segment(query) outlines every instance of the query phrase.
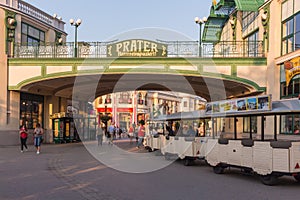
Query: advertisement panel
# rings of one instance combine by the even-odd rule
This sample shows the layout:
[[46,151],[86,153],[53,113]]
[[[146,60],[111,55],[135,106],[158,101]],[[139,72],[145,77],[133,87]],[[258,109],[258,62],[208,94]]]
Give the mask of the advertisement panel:
[[262,96],[249,97],[234,99],[218,101],[214,102],[210,102],[206,104],[206,112],[207,114],[216,113],[223,113],[252,111],[265,110],[271,110],[271,95],[266,95]]

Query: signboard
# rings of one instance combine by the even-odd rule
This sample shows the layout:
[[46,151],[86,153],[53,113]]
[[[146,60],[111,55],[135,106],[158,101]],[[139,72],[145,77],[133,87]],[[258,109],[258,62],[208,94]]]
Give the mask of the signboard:
[[291,60],[284,63],[286,78],[286,86],[288,86],[293,77],[299,74],[300,74],[300,57],[296,57],[298,58],[295,58]]
[[104,112],[108,113],[112,113],[113,109],[112,111],[112,108],[97,108],[97,112],[100,113],[106,113]]
[[244,111],[242,112],[253,111],[266,110],[271,110],[271,95],[265,95],[263,96],[247,97],[243,98],[226,100],[213,102],[207,103],[206,108],[206,113],[226,113]]
[[136,39],[130,39],[132,40],[127,40],[118,42],[107,46],[107,57],[167,57],[167,45],[148,40]]

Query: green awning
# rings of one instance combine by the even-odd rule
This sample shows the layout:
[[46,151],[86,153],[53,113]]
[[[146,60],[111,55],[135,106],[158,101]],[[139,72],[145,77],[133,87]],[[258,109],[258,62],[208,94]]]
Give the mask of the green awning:
[[211,6],[210,14],[206,23],[205,24],[203,32],[202,42],[218,42],[220,39],[222,30],[231,13],[236,9],[236,10],[245,11],[252,11],[257,12],[259,8],[264,2],[264,0],[220,0],[216,3]]
[[212,17],[210,16],[205,24],[203,33],[202,42],[218,42],[220,39],[221,33],[224,25],[227,20],[228,17]]
[[264,0],[219,0],[215,6],[214,4],[214,9],[217,10],[221,9],[225,6],[232,6],[236,8],[237,10],[244,11],[258,11],[258,9],[264,2]]
[[254,12],[258,11],[259,7],[264,3],[264,0],[235,0],[236,8],[237,10],[246,11],[256,11]]

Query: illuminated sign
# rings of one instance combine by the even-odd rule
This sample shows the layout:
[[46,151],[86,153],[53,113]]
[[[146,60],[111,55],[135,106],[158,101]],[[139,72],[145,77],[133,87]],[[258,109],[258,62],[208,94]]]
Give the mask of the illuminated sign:
[[107,57],[167,57],[167,45],[159,43],[153,41],[138,39],[133,39],[131,40],[127,40],[118,42],[107,46]]
[[271,110],[271,95],[265,95],[263,96],[247,97],[243,98],[226,100],[207,103],[206,108],[206,113],[227,113],[232,112],[249,111],[270,110]]
[[298,58],[295,58],[291,60],[284,63],[285,72],[286,76],[286,86],[288,86],[293,77],[299,74],[300,74],[300,57],[296,57]]

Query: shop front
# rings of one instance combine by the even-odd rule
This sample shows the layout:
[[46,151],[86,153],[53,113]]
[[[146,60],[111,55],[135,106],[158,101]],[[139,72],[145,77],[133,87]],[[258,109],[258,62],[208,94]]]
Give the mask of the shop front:
[[82,141],[95,140],[96,138],[96,129],[97,119],[95,116],[91,116],[85,117],[79,115],[73,116],[67,116],[62,113],[55,113],[52,118],[53,142],[56,143],[62,143],[77,142]]
[[[281,99],[300,98],[300,56],[298,52],[298,56],[296,53],[292,58],[286,57],[285,59],[285,55],[281,60],[280,67],[280,95]],[[300,115],[296,114],[292,114],[290,115],[282,116],[280,120],[281,129],[281,134],[294,135],[300,135],[299,130],[300,132]]]
[[37,123],[40,123],[43,128],[44,123],[43,119],[44,109],[44,97],[39,95],[35,95],[26,93],[21,93],[20,96],[20,125],[24,125],[29,129],[33,129],[36,127]]

